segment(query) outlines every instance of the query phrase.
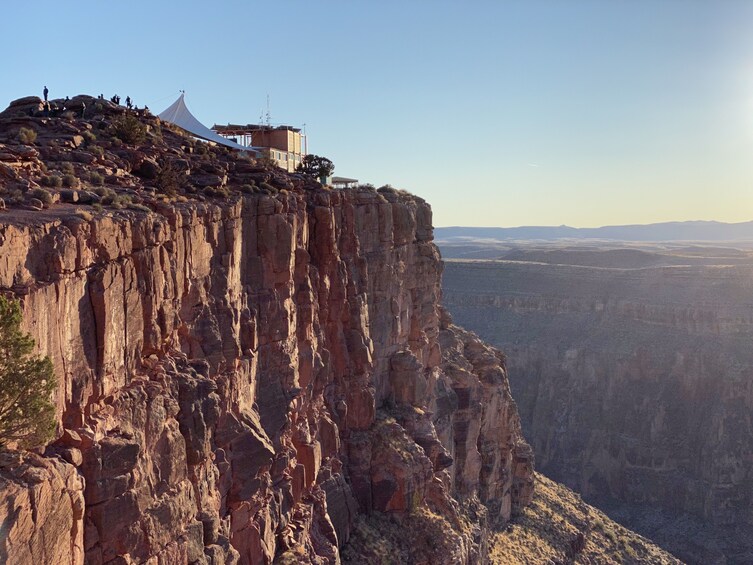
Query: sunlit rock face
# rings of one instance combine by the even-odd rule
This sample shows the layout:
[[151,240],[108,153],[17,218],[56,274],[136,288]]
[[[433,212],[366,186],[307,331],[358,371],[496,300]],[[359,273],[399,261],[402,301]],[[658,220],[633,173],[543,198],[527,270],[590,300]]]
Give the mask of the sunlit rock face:
[[[359,513],[382,512],[397,516],[425,509],[447,520],[457,549],[444,557],[448,563],[484,563],[488,523],[503,523],[532,496],[532,454],[522,438],[501,355],[451,323],[439,310],[441,263],[432,239],[431,210],[422,199],[393,191],[321,190],[230,197],[227,201],[168,203],[152,213],[125,211],[83,217],[64,204],[44,212],[18,210],[0,217],[0,287],[22,298],[25,328],[53,361],[58,379],[59,438],[47,449],[41,473],[66,486],[53,492],[62,518],[54,534],[47,535],[45,520],[19,526],[6,516],[3,522],[21,533],[4,541],[9,562],[23,562],[29,539],[40,540],[39,562],[148,563],[337,563]],[[29,496],[33,489],[16,476],[0,492],[3,503]],[[482,525],[471,528],[459,517],[472,503]]]
[[523,430],[535,451],[538,469],[582,493],[585,498],[684,559],[696,563],[753,563],[753,464],[753,306],[753,270],[746,266],[721,267],[709,266],[630,269],[594,268],[524,263],[447,263],[444,275],[444,303],[457,322],[506,352],[512,390],[520,408]]

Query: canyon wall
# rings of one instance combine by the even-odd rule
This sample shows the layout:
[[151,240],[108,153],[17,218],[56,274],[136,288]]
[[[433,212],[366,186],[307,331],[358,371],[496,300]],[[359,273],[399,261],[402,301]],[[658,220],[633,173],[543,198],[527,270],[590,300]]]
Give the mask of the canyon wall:
[[[0,289],[22,299],[25,329],[35,337],[41,353],[51,357],[58,380],[59,435],[42,457],[30,454],[9,465],[0,484],[2,543],[0,554],[9,563],[41,562],[86,563],[336,563],[359,514],[386,513],[397,518],[425,510],[442,522],[452,543],[432,563],[484,563],[489,524],[502,523],[530,499],[533,481],[531,449],[523,442],[501,355],[453,325],[439,310],[441,263],[432,239],[431,210],[422,199],[394,192],[315,190],[229,197],[228,201],[153,203],[153,212],[109,211],[80,215],[73,204],[57,204],[46,210],[13,209],[0,213]],[[33,523],[22,517],[30,498],[55,506],[65,519],[44,521],[38,505]],[[466,518],[470,507],[478,518],[473,524]],[[50,480],[61,484],[48,493]]]
[[753,563],[753,386],[753,269],[748,266],[661,267],[642,269],[618,269],[508,262],[447,262],[444,274],[444,303],[457,322],[506,352],[512,390],[519,406],[524,431],[536,453],[539,470],[583,494],[586,499],[684,559],[696,563]]

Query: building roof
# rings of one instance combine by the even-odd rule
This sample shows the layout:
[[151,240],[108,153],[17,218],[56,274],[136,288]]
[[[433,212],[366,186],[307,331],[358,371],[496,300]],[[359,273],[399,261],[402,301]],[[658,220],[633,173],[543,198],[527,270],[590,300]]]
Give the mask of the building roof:
[[354,179],[345,177],[333,176],[330,181],[334,184],[347,184],[354,183],[358,182],[358,179]]
[[233,124],[222,125],[214,124],[212,130],[223,133],[227,135],[232,135],[236,134],[241,135],[245,133],[251,133],[255,131],[264,131],[285,130],[299,133],[302,129],[287,125],[272,126],[264,124],[245,124],[247,125]]
[[184,95],[182,92],[178,99],[170,106],[157,116],[161,119],[174,124],[199,138],[236,149],[255,153],[259,153],[257,148],[241,145],[225,138],[203,125],[199,120],[194,117],[187,107],[184,100]]

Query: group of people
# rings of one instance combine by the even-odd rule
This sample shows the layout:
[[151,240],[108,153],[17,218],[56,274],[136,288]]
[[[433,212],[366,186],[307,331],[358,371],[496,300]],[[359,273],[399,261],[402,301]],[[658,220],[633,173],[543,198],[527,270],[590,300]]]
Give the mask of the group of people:
[[[44,86],[43,93],[44,99],[42,112],[45,117],[57,116],[68,110],[67,105],[70,99],[67,95],[64,101],[62,107],[51,107],[48,96],[49,96],[49,90],[47,86]],[[86,104],[82,99],[81,104],[81,118],[85,118]],[[30,115],[35,115],[34,109],[30,109]]]
[[[66,103],[70,100],[67,96],[62,109],[52,109],[48,100],[49,90],[45,84],[43,91],[44,101],[44,107],[43,111],[45,116],[57,115],[67,110]],[[125,102],[127,109],[139,111],[138,106],[135,106],[129,96],[127,96]],[[120,95],[115,94],[110,100],[112,102],[120,106]],[[81,117],[85,117],[86,105],[82,99],[81,104]],[[148,106],[144,106],[144,110],[146,113],[150,112]],[[101,93],[97,99],[104,100],[104,95]],[[30,114],[34,115],[33,109]]]
[[[129,96],[126,96],[125,102],[125,106],[129,109],[139,110],[138,106],[135,106]],[[116,94],[110,99],[114,104],[120,105],[121,100],[120,96]],[[145,106],[144,110],[148,110],[148,106]],[[100,97],[103,98],[102,94]]]

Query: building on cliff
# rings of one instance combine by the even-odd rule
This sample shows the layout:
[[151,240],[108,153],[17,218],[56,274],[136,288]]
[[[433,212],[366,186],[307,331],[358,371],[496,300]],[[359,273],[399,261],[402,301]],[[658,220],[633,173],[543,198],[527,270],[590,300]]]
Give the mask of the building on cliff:
[[306,136],[300,129],[287,125],[272,126],[267,124],[253,124],[239,125],[235,124],[221,125],[215,124],[212,128],[217,134],[236,143],[240,142],[244,145],[249,145],[258,149],[263,157],[267,157],[273,161],[281,168],[289,172],[294,172],[307,152],[307,141]]

